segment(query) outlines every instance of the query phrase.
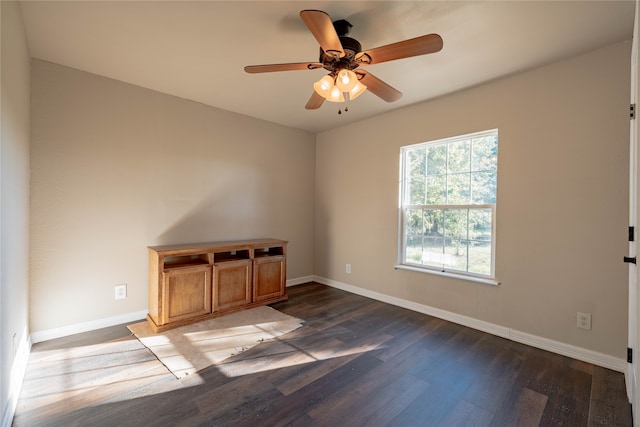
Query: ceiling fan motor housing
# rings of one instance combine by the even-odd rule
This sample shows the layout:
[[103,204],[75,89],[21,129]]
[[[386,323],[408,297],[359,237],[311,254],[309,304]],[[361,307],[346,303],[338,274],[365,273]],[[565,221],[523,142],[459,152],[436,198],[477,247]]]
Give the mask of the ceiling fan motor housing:
[[319,62],[321,62],[326,70],[331,71],[337,71],[345,68],[352,70],[358,67],[360,63],[355,60],[356,55],[361,52],[361,44],[356,39],[345,36],[340,36],[339,38],[345,54],[342,58],[336,58],[335,56],[328,54],[320,47],[320,55]]

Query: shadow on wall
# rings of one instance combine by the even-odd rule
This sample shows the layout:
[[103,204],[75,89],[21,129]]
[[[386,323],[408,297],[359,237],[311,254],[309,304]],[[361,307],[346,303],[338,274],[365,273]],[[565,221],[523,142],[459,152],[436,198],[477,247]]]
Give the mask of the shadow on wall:
[[[216,189],[203,197],[191,190],[159,198],[151,209],[155,213],[148,218],[154,218],[155,222],[151,224],[150,236],[155,236],[151,245],[158,245],[233,240],[263,237],[273,229],[272,218],[276,215],[272,212],[274,207],[270,199],[266,182],[262,181],[254,174],[244,174],[242,179],[235,179],[231,182],[215,184]],[[158,234],[157,230],[165,229]]]

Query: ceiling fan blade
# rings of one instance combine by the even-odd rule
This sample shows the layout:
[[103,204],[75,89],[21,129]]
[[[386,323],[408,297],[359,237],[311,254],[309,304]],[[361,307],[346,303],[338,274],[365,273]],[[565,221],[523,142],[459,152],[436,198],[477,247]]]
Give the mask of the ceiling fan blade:
[[442,38],[437,34],[426,35],[406,40],[375,48],[364,51],[356,55],[356,59],[363,65],[376,64],[389,61],[427,54],[438,52],[442,49],[443,45]]
[[366,86],[368,90],[382,99],[387,102],[394,102],[401,98],[402,93],[370,73],[362,70],[355,71],[363,77],[359,81]]
[[310,110],[312,110],[317,109],[321,107],[325,99],[316,92],[314,91],[310,98],[305,106],[305,109]]
[[295,63],[275,64],[255,65],[245,66],[244,68],[245,72],[250,73],[260,73],[281,71],[300,70],[307,70],[320,68],[324,67],[322,63],[312,62],[305,62],[301,63]]
[[343,57],[345,54],[337,32],[336,32],[331,19],[327,13],[317,10],[304,10],[299,13],[302,19],[318,42],[325,53],[338,57]]

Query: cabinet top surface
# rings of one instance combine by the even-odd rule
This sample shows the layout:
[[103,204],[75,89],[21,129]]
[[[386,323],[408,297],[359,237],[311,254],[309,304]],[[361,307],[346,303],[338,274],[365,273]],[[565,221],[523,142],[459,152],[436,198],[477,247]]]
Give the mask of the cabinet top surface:
[[160,253],[187,251],[190,252],[195,251],[208,252],[228,250],[233,250],[252,247],[279,246],[287,245],[288,241],[278,239],[264,238],[262,239],[239,240],[233,241],[209,242],[186,244],[177,244],[157,246],[149,246],[148,250]]

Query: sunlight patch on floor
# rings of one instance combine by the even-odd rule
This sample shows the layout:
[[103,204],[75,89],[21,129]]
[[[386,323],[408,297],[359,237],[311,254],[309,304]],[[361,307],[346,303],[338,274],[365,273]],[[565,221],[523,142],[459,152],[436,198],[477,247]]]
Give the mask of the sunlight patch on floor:
[[[115,402],[128,400],[150,395],[144,386],[166,378],[167,370],[137,339],[128,339],[113,342],[48,350],[40,350],[35,346],[30,356],[28,369],[17,406],[33,410],[46,407],[64,401],[65,412],[104,403],[105,399]],[[124,390],[128,390],[126,395],[122,395]],[[197,386],[197,379],[193,384]]]
[[332,359],[347,358],[387,347],[383,342],[387,340],[383,338],[379,342],[363,343],[353,345],[341,343],[333,346],[321,345],[316,347],[306,348],[299,348],[282,340],[278,343],[282,348],[278,353],[224,363],[217,366],[218,370],[225,375],[229,377],[235,377],[253,374],[266,371],[279,369]]

